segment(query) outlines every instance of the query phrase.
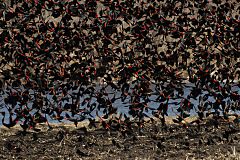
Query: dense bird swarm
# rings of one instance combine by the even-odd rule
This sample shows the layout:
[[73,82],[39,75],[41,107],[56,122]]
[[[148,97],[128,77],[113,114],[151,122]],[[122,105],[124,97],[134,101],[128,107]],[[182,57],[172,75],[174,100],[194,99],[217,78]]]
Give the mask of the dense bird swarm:
[[[206,118],[211,117],[213,121],[212,125],[217,128],[222,120],[234,129],[240,121],[238,113],[240,96],[239,89],[240,59],[239,46],[239,22],[240,1],[198,0],[193,1],[149,0],[131,0],[121,1],[115,0],[97,1],[93,0],[83,1],[73,0],[67,1],[49,0],[35,1],[12,0],[0,4],[0,88],[1,98],[0,115],[2,119],[2,125],[10,129],[19,124],[25,135],[30,131],[42,133],[37,124],[46,123],[49,130],[53,129],[49,121],[65,122],[69,121],[77,127],[79,122],[88,121],[88,128],[98,128],[99,124],[108,132],[115,132],[127,137],[135,133],[145,135],[145,126],[156,121],[161,122],[161,128],[167,128],[166,118],[171,111],[177,116],[172,121],[180,126],[183,130],[194,124],[199,127],[204,124]],[[198,118],[190,123],[185,121],[193,110]],[[58,145],[55,140],[51,141],[47,135],[36,134],[45,138],[44,143],[48,142],[52,145]],[[75,147],[77,155],[91,156],[90,151],[83,152]],[[117,148],[123,148],[122,144],[114,140],[113,142]],[[10,147],[17,147],[19,151],[25,150],[20,147],[14,146],[9,142]],[[156,103],[159,107],[153,107],[152,103]],[[186,88],[190,89],[189,93],[184,92]],[[142,141],[148,144],[148,139]],[[123,108],[128,112],[122,112]],[[190,143],[187,139],[184,143]]]

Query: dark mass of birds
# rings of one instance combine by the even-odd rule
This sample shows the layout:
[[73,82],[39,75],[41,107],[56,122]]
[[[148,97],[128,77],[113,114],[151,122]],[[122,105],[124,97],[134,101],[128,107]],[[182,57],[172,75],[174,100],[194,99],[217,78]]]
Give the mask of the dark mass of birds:
[[[181,125],[193,110],[198,115],[198,119],[192,123],[198,124],[211,115],[216,119],[221,118],[228,121],[230,116],[235,116],[234,122],[239,123],[240,98],[239,87],[240,64],[239,60],[240,56],[240,32],[239,1],[228,1],[212,0],[212,2],[205,0],[124,0],[88,0],[84,1],[74,0],[61,1],[57,0],[10,0],[0,4],[0,84],[2,125],[9,128],[19,124],[24,131],[31,129],[38,130],[36,124],[45,123],[51,128],[50,120],[63,121],[69,121],[75,125],[85,120],[89,120],[89,127],[96,127],[100,125],[108,130],[118,130],[124,133],[131,131],[132,126],[138,126],[141,131],[146,123],[154,122],[154,116],[161,121],[164,127],[166,123],[166,117],[172,111],[177,117],[172,121]],[[186,95],[186,88],[190,89],[190,93]],[[157,103],[158,107],[151,106],[152,103]],[[124,108],[128,112],[121,112]]]

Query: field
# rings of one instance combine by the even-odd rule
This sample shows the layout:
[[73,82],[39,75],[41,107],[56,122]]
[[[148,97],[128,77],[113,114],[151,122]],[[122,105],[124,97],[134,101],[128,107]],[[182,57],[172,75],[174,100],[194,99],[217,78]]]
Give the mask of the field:
[[240,145],[239,141],[240,139],[239,128],[237,125],[221,120],[215,120],[209,119],[199,125],[178,125],[172,124],[170,119],[168,125],[164,127],[159,122],[148,123],[140,133],[136,126],[131,133],[125,132],[109,131],[100,128],[92,130],[87,127],[87,123],[76,128],[71,125],[53,125],[53,129],[49,130],[43,125],[39,125],[38,128],[41,128],[41,131],[29,131],[25,134],[17,127],[11,130],[1,128],[0,153],[0,159],[240,159]]

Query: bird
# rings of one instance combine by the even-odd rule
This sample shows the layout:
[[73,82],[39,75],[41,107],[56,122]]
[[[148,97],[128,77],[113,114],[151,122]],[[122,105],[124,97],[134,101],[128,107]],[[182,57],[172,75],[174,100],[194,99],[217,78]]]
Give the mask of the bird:
[[74,123],[75,127],[77,127],[79,122],[81,122],[85,120],[86,118],[87,117],[81,116],[79,118],[75,118],[69,117],[71,116],[67,113],[65,113],[65,119],[69,121]]
[[9,129],[15,126],[16,126],[17,122],[18,124],[19,119],[18,115],[15,119],[12,118],[13,114],[14,113],[10,113],[9,122],[10,123],[6,123],[5,120],[6,116],[5,118],[6,114],[5,112],[0,112],[1,115],[3,116],[2,121],[2,125],[8,128]]

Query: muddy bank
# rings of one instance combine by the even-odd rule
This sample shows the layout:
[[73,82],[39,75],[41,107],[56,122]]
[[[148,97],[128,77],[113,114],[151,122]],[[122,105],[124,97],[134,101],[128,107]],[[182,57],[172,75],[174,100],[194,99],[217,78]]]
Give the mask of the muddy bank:
[[199,125],[188,124],[187,127],[183,125],[169,124],[171,121],[164,128],[159,122],[149,123],[139,132],[138,128],[133,128],[131,132],[127,132],[111,131],[99,128],[97,129],[91,129],[83,125],[76,128],[71,125],[53,125],[53,129],[49,130],[45,125],[37,126],[42,131],[29,131],[26,133],[21,132],[17,126],[11,130],[6,129],[2,127],[0,133],[1,137],[0,144],[0,159],[82,159],[165,159],[230,159],[239,157],[240,147],[239,143],[240,137],[238,125],[220,120],[218,120],[218,127],[214,127],[215,121],[211,120],[207,120]]

